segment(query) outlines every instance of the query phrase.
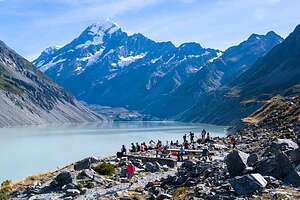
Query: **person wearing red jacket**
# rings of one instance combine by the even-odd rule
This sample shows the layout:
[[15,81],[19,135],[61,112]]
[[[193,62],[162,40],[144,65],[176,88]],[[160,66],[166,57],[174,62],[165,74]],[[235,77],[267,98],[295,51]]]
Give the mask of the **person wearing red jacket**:
[[130,160],[127,165],[127,177],[129,181],[130,182],[132,178],[133,177],[135,172],[135,168]]

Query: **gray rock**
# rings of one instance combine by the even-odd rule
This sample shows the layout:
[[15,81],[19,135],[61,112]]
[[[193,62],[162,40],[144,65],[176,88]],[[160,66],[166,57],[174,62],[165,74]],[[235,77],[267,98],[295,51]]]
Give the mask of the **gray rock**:
[[73,189],[77,189],[77,185],[74,184],[74,183],[70,183],[65,185],[61,188],[64,190]]
[[195,162],[191,160],[186,160],[182,163],[181,167],[187,169],[188,171],[192,171],[193,167],[196,166],[196,162]]
[[281,151],[292,150],[299,148],[298,144],[289,139],[277,139],[277,141],[273,142],[271,145],[271,147]]
[[80,195],[80,191],[76,189],[68,189],[66,192],[66,196],[70,196],[74,197]]
[[240,195],[246,195],[251,194],[257,191],[262,190],[266,187],[267,183],[267,182],[263,177],[262,175],[255,173],[257,174],[250,174],[238,177],[233,178],[229,180],[229,182],[233,188],[236,193]]
[[292,150],[289,155],[292,162],[299,164],[300,162],[300,148],[298,148],[293,150]]
[[138,159],[133,159],[131,160],[133,165],[136,167],[143,169],[143,165],[142,160]]
[[84,169],[80,174],[88,178],[93,179],[94,179],[94,177],[96,174],[96,172],[92,169]]
[[152,173],[160,171],[160,169],[158,165],[154,163],[148,162],[146,162],[145,165],[145,171],[152,172]]
[[274,156],[267,158],[259,162],[258,163],[256,166],[256,171],[264,176],[272,176],[278,179],[282,180],[286,177],[293,167],[292,168],[292,164],[288,157],[285,153],[279,153]]
[[268,182],[267,187],[272,188],[277,188],[281,186],[283,184],[282,181],[279,180],[271,176],[264,176],[265,180]]
[[298,172],[294,169],[292,169],[284,180],[284,182],[291,185],[295,187],[300,187],[300,172]]
[[61,187],[63,186],[74,182],[73,180],[74,178],[72,174],[68,171],[64,171],[62,172],[56,176],[52,183],[51,184],[51,185],[55,185],[56,186]]
[[245,169],[246,169],[247,165],[247,160],[249,156],[250,155],[241,151],[237,151],[235,150],[228,154],[225,158],[225,162],[230,175],[233,176],[243,175],[242,174]]
[[79,161],[74,164],[74,169],[78,171],[81,170],[86,169],[90,169],[93,163],[96,163],[100,161],[97,158],[93,157],[89,157],[84,159],[80,161]]
[[252,155],[251,153],[247,160],[247,165],[251,167],[253,167],[256,163],[257,161],[258,163],[259,158],[257,154],[253,153]]

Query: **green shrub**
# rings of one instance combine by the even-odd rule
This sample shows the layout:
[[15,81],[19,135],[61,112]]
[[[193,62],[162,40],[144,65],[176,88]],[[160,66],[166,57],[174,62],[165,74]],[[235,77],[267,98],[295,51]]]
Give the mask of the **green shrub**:
[[111,176],[111,175],[115,174],[115,166],[112,164],[103,162],[103,163],[98,164],[95,168],[94,166],[94,170],[99,174],[102,175],[107,175]]
[[0,193],[0,200],[8,200],[11,192],[12,192],[12,185],[11,181],[7,181],[9,180],[5,181],[1,184]]

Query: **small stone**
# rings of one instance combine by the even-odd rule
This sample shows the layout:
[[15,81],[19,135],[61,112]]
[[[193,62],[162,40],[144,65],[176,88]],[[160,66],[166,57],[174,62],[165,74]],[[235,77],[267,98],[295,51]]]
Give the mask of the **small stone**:
[[66,192],[66,196],[70,196],[74,197],[80,195],[80,191],[76,189],[68,189]]

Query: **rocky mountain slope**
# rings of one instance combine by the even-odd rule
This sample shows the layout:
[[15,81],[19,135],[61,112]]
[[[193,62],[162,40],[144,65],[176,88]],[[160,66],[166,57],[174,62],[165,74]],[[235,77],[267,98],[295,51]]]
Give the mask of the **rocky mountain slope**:
[[[200,101],[188,112],[183,115],[186,120],[195,118],[192,116],[198,116],[203,113],[205,113],[201,120],[206,121],[212,121],[218,123],[226,123],[234,121],[238,122],[240,118],[246,117],[255,111],[260,107],[268,100],[274,96],[278,95],[287,96],[299,96],[300,72],[299,54],[300,42],[299,44],[300,32],[300,26],[298,26],[283,42],[275,47],[263,57],[257,60],[255,64],[231,82],[219,89],[213,94],[207,97],[204,101]],[[205,104],[211,109],[205,110],[202,105]]]
[[7,126],[40,124],[53,123],[76,122],[83,122],[101,120],[101,118],[79,103],[74,98],[68,94],[61,88],[48,79],[43,73],[38,70],[28,61],[19,55],[0,41],[0,121],[0,127]]

